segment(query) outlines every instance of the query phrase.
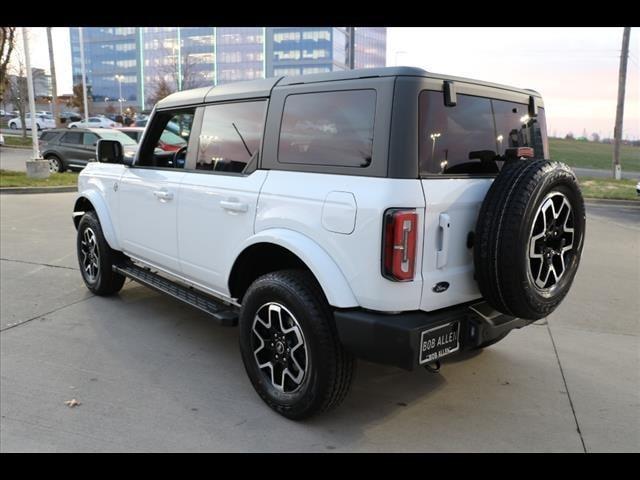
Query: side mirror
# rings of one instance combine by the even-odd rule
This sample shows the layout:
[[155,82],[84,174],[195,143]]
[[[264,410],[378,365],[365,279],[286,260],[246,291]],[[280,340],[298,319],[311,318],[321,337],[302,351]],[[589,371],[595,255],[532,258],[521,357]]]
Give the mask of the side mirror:
[[96,150],[96,157],[99,163],[111,163],[122,164],[124,156],[122,144],[118,141],[114,140],[99,139],[97,143]]

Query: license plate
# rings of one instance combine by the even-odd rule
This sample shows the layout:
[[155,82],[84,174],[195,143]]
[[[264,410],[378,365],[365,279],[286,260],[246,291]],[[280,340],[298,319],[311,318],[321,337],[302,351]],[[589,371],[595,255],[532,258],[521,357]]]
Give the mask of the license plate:
[[459,332],[460,328],[458,320],[456,321],[421,332],[420,353],[420,364],[434,361],[447,355],[455,352],[459,350]]

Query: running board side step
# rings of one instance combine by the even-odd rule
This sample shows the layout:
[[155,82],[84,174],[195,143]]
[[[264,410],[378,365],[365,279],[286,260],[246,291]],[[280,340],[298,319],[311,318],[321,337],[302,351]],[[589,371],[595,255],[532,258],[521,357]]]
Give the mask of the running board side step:
[[236,326],[238,322],[238,311],[234,306],[227,305],[211,296],[196,290],[190,287],[181,285],[151,271],[150,269],[141,267],[129,262],[122,264],[113,266],[114,271],[155,290],[168,295],[202,311],[210,315],[222,326]]

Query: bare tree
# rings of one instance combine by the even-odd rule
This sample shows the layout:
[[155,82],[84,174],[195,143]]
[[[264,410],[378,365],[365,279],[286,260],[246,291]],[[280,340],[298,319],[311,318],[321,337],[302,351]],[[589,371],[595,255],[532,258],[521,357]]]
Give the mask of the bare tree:
[[172,85],[168,82],[164,76],[160,76],[158,80],[155,82],[154,89],[151,95],[148,96],[146,100],[149,105],[154,105],[167,96],[175,92],[175,90]]
[[15,34],[16,27],[0,27],[0,99],[4,99],[4,92],[8,82],[7,74],[8,72],[8,67],[16,41]]
[[14,51],[14,57],[7,71],[6,91],[8,99],[18,111],[21,122],[22,130],[22,137],[26,138],[27,135],[26,114],[28,99],[28,85],[26,75],[26,70],[22,56],[18,53]]
[[184,55],[179,64],[177,56],[169,49],[164,50],[162,57],[170,60],[166,64],[156,69],[156,79],[152,86],[152,93],[146,98],[146,102],[152,105],[170,94],[179,90],[179,85],[181,90],[186,90],[208,85],[211,83],[198,69],[199,62],[196,56],[188,54]]
[[[84,98],[82,84],[80,83],[73,86],[73,94],[67,102],[68,107],[76,108],[81,110],[85,107],[83,106]],[[87,91],[88,107],[90,112],[92,109],[92,105],[93,99],[91,91],[91,87],[89,84],[87,87]],[[86,117],[87,119],[89,115],[87,113]]]

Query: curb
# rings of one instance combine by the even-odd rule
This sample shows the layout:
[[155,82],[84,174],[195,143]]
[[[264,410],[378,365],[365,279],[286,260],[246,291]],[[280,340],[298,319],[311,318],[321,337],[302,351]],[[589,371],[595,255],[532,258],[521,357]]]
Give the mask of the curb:
[[58,193],[77,192],[77,186],[54,186],[52,187],[6,187],[0,188],[0,194],[29,194],[52,193]]
[[1,149],[9,149],[26,150],[30,150],[33,148],[30,146],[25,146],[7,145],[6,144],[1,146]]
[[588,196],[585,200],[585,204],[595,204],[615,206],[631,206],[640,207],[640,200],[610,199],[588,198]]

